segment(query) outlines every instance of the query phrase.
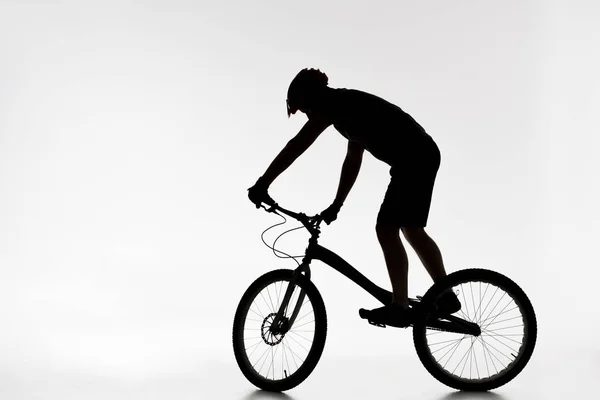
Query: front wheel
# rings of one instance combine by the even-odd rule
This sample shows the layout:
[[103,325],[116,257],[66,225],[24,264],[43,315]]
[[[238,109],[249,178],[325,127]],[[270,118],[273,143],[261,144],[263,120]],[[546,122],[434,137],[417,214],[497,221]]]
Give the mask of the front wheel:
[[[327,318],[323,300],[315,285],[303,275],[298,276],[283,321],[284,330],[272,329],[271,325],[279,309],[294,271],[281,269],[269,272],[259,278],[246,290],[237,308],[234,319],[232,340],[235,358],[244,376],[253,384],[263,390],[279,392],[293,388],[305,380],[314,369],[320,358],[324,348],[327,328]],[[303,302],[292,326],[287,325],[299,299]]]
[[[452,290],[461,302],[461,309],[452,316],[474,324],[480,327],[472,334],[458,333],[438,328],[452,326],[449,322],[439,322],[445,318],[437,316],[434,321],[423,318],[414,324],[413,333],[414,344],[418,355],[425,368],[439,381],[458,390],[469,391],[485,391],[497,388],[507,383],[519,374],[528,362],[535,346],[537,335],[537,324],[534,310],[527,296],[517,284],[504,275],[486,269],[466,269],[452,273],[432,286],[423,297],[422,302],[425,309],[436,303],[443,291]],[[456,318],[449,317],[449,321]]]

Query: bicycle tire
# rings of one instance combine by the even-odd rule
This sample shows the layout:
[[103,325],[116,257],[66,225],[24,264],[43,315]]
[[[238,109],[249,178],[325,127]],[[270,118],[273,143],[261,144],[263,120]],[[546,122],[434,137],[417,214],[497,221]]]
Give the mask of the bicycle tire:
[[269,272],[256,279],[245,292],[240,301],[235,313],[232,336],[232,341],[235,357],[238,365],[244,376],[257,387],[264,390],[274,392],[281,392],[294,388],[304,381],[314,370],[323,352],[327,331],[327,319],[325,307],[322,297],[314,284],[304,276],[300,275],[297,280],[297,286],[304,290],[312,305],[315,317],[315,325],[314,340],[309,352],[301,366],[292,374],[282,379],[276,380],[268,379],[260,375],[251,365],[246,352],[244,340],[244,332],[245,320],[250,306],[260,291],[272,283],[285,281],[289,282],[294,271],[286,269],[277,269]]
[[537,338],[537,324],[535,312],[529,298],[517,284],[507,277],[494,271],[483,269],[472,268],[458,271],[448,275],[431,287],[423,297],[422,302],[424,309],[432,306],[442,291],[461,283],[470,282],[487,282],[498,286],[511,295],[521,312],[526,325],[523,348],[510,370],[495,379],[491,379],[475,381],[470,381],[450,375],[443,370],[431,354],[427,341],[427,329],[425,317],[426,313],[421,316],[415,323],[413,327],[413,339],[415,348],[419,358],[423,365],[432,376],[445,385],[463,391],[487,391],[495,389],[509,382],[517,376],[527,364],[532,356]]

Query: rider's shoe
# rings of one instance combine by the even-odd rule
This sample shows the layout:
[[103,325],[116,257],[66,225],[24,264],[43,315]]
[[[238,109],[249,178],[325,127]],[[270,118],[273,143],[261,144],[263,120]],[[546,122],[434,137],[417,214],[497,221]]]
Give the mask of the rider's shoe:
[[461,304],[457,296],[453,291],[449,290],[441,295],[437,300],[436,304],[439,312],[446,314],[452,314],[458,312],[461,308]]
[[413,310],[409,308],[407,310],[401,305],[397,303],[390,303],[385,306],[369,310],[362,309],[358,312],[362,318],[368,319],[371,324],[382,326],[389,325],[389,326],[406,328],[413,323]]

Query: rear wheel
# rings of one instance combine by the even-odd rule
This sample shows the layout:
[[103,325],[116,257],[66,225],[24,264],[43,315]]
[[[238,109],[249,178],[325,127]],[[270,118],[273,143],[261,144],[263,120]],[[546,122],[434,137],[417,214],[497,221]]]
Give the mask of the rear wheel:
[[505,276],[493,271],[482,269],[466,269],[451,274],[431,287],[422,299],[422,306],[426,309],[432,305],[446,289],[454,290],[461,303],[461,308],[454,316],[476,324],[481,328],[481,334],[477,336],[449,332],[428,327],[426,318],[422,318],[414,324],[413,333],[414,344],[418,355],[425,368],[439,381],[458,390],[469,391],[485,391],[497,388],[507,383],[519,374],[528,362],[535,346],[537,335],[537,325],[536,318],[532,305],[524,292],[517,284]]
[[304,295],[302,306],[292,327],[286,326],[283,332],[271,329],[271,325],[280,306],[294,270],[274,270],[260,277],[247,289],[239,303],[234,319],[232,340],[236,360],[242,372],[249,381],[259,388],[269,391],[285,391],[298,385],[306,379],[314,369],[320,358],[324,347],[327,328],[327,321],[325,307],[321,296],[314,284],[303,275],[298,276],[283,323],[285,327],[303,291]]

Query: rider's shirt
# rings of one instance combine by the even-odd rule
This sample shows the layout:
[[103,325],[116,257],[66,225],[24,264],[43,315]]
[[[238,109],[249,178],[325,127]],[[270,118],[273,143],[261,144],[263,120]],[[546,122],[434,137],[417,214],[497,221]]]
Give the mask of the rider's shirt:
[[391,165],[395,164],[399,159],[425,148],[432,140],[422,127],[408,114],[399,107],[377,96],[354,89],[332,89],[331,96],[327,102],[319,106],[319,115],[335,126],[336,130],[349,140],[358,142],[375,157]]

